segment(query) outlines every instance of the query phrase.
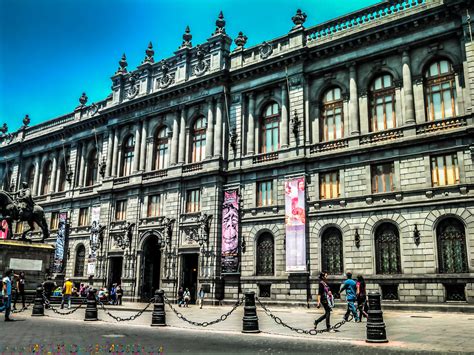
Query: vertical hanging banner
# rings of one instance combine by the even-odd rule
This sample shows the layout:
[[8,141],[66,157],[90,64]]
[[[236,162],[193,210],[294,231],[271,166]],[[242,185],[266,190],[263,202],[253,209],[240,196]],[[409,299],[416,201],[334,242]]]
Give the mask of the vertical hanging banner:
[[238,272],[239,266],[239,201],[238,190],[224,191],[224,197],[222,213],[222,252],[221,256],[222,266],[222,273],[234,273]]
[[63,265],[65,248],[66,243],[67,223],[67,212],[60,212],[59,215],[59,219],[57,235],[55,252],[53,272],[57,273],[61,273],[63,269]]
[[100,216],[100,206],[96,206],[92,208],[91,219],[90,241],[89,246],[89,253],[87,269],[87,274],[90,276],[95,274],[97,255],[97,250],[99,246]]
[[305,226],[306,221],[305,200],[305,177],[299,177],[285,181],[285,216],[286,238],[286,272],[297,272],[306,271],[306,249]]
[[0,236],[0,240],[4,240],[8,239],[9,230],[8,225],[8,224],[7,220],[2,220],[1,223]]

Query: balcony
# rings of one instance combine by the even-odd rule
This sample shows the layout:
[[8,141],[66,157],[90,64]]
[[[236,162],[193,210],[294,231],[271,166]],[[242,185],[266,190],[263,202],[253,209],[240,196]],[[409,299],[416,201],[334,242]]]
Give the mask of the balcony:
[[428,122],[422,124],[417,127],[416,132],[417,135],[426,133],[430,133],[440,131],[452,129],[461,127],[467,125],[467,117],[465,116],[463,117],[456,117],[448,119]]
[[126,184],[130,182],[130,177],[128,176],[124,176],[126,177],[119,177],[114,179],[114,185],[119,185]]
[[188,164],[183,166],[182,171],[184,173],[188,173],[202,170],[203,168],[203,164],[202,162],[198,162],[196,163]]
[[159,170],[147,172],[143,174],[143,180],[150,180],[150,179],[166,177],[168,174],[168,170],[166,169],[161,169],[163,170]]
[[270,161],[278,160],[279,156],[279,153],[277,152],[272,152],[270,153],[260,154],[253,157],[253,161],[252,159],[253,164],[257,164]]
[[334,141],[318,143],[311,146],[310,147],[310,152],[311,154],[337,150],[347,148],[349,145],[349,140],[347,139],[340,139],[338,140],[334,140]]
[[402,130],[400,129],[394,129],[390,130],[372,133],[362,136],[360,139],[360,145],[370,144],[380,142],[398,139],[398,138],[402,138],[404,135]]

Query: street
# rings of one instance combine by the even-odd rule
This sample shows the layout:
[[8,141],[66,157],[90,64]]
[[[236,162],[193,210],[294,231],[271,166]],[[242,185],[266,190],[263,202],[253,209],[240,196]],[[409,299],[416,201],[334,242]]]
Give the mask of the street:
[[[385,315],[389,344],[366,344],[365,339],[365,322],[361,324],[349,323],[343,325],[337,333],[326,333],[313,336],[297,334],[277,324],[260,309],[258,312],[261,334],[241,334],[243,308],[239,307],[226,321],[206,328],[193,326],[177,318],[166,306],[167,327],[151,327],[151,312],[146,312],[134,321],[116,322],[99,309],[99,322],[84,322],[84,307],[71,315],[61,316],[46,309],[44,317],[31,317],[30,310],[14,315],[20,321],[9,323],[1,322],[3,339],[0,345],[0,353],[41,352],[55,351],[85,353],[95,352],[156,353],[170,354],[179,353],[213,353],[217,354],[246,353],[348,353],[422,353],[471,352],[472,336],[474,329],[474,316],[469,314],[425,312],[421,313],[387,311]],[[273,312],[289,324],[309,329],[319,310],[298,308],[293,309],[277,308]],[[229,306],[219,307],[206,307],[202,310],[195,306],[188,308],[177,308],[183,315],[195,321],[211,321],[231,309]],[[111,306],[109,311],[116,316],[127,317],[137,312],[123,311]],[[342,318],[342,310],[337,310],[333,315],[333,324]]]

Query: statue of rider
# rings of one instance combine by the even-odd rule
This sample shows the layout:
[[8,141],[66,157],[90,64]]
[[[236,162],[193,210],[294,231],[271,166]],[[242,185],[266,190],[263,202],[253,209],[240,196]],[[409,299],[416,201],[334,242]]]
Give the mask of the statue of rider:
[[24,216],[29,213],[33,212],[34,203],[31,192],[27,182],[22,182],[21,186],[23,187],[16,193],[16,201],[18,205],[20,216]]

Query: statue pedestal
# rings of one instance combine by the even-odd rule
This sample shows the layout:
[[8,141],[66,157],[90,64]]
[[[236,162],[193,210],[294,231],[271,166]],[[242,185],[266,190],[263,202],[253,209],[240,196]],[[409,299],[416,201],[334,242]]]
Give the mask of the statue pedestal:
[[47,275],[51,274],[54,257],[55,248],[51,245],[47,244],[42,244],[13,240],[0,240],[0,274],[4,274],[7,269],[12,269],[18,275],[21,271],[25,272],[26,286],[26,290],[36,289],[46,279]]

